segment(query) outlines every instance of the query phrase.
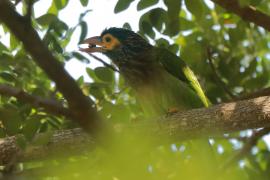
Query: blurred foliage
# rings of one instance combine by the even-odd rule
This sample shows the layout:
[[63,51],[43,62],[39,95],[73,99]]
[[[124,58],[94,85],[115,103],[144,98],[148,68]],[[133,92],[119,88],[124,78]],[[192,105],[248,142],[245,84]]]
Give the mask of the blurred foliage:
[[[114,9],[115,14],[127,10],[132,3],[137,5],[137,10],[142,12],[139,23],[139,33],[156,46],[164,47],[181,56],[192,68],[200,80],[208,96],[213,103],[223,102],[230,98],[221,85],[216,82],[215,75],[209,64],[207,50],[210,50],[214,66],[225,86],[236,96],[254,91],[269,86],[270,59],[269,48],[270,35],[266,30],[249,23],[206,0],[118,0]],[[212,157],[201,157],[199,151],[192,146],[193,141],[169,143],[165,140],[156,145],[152,144],[150,139],[132,134],[121,135],[121,140],[115,142],[109,150],[99,149],[77,157],[71,157],[64,160],[56,159],[40,162],[38,167],[33,163],[25,163],[25,176],[29,179],[75,179],[195,179],[254,179],[258,180],[269,179],[270,169],[270,160],[269,149],[262,139],[247,156],[224,172],[217,168],[242,147],[244,137],[248,137],[249,131],[233,134],[233,138],[220,138],[210,140],[213,147],[212,155],[216,160],[210,160]],[[85,72],[91,78],[91,82],[86,82],[83,76],[77,79],[78,84],[86,95],[91,97],[95,101],[102,116],[118,126],[124,123],[135,123],[144,117],[140,108],[136,103],[132,90],[126,87],[122,76],[106,67],[100,66],[95,68],[85,68]],[[20,88],[32,94],[61,101],[66,105],[65,100],[45,74],[32,60],[30,55],[25,52],[22,46],[3,24],[1,27],[10,40],[9,44],[0,43],[0,83],[7,84]],[[57,129],[76,127],[76,125],[62,117],[57,117],[44,112],[42,108],[37,109],[17,101],[15,98],[0,96],[0,136],[4,137],[21,133],[25,135],[25,142],[31,141],[35,134],[41,132],[50,132]],[[71,26],[59,19],[59,12],[67,6],[69,0],[54,0],[47,12],[39,17],[35,17],[33,12],[32,22],[34,27],[39,33],[43,41],[57,58],[64,64],[73,58],[85,63],[90,63],[89,59],[83,54],[77,51],[71,52],[66,51],[75,30],[79,29],[81,33],[78,42],[86,38],[87,32],[87,24],[83,17],[92,11],[82,12],[75,26]],[[270,3],[265,0],[239,0],[242,6],[251,5],[270,15]],[[81,5],[90,7],[94,1],[80,0]],[[38,177],[28,174],[29,169],[34,169]],[[123,22],[123,27],[131,29],[129,22]],[[22,1],[23,9],[26,9],[27,1]]]

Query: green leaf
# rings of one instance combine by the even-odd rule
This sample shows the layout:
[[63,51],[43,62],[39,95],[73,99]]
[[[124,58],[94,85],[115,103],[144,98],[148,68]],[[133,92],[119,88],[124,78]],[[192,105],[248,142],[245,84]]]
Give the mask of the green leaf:
[[123,28],[130,30],[132,30],[132,29],[129,23],[125,23],[123,26]]
[[180,26],[180,30],[183,31],[192,29],[196,26],[195,25],[193,22],[181,17],[179,18],[180,24],[179,22]]
[[49,124],[56,129],[59,129],[60,128],[62,123],[61,120],[53,116],[49,116],[51,117],[47,117],[46,120],[48,124]]
[[73,56],[77,59],[85,63],[90,63],[89,59],[85,57],[85,56],[78,52],[72,52],[72,56]]
[[51,1],[52,3],[47,13],[58,15],[58,10],[54,2],[55,1]]
[[196,18],[201,19],[203,14],[203,9],[204,11],[203,5],[201,0],[185,0],[185,3],[187,8]]
[[11,106],[7,106],[5,107],[0,109],[0,120],[4,126],[5,129],[8,135],[12,135],[16,134],[20,132],[20,128],[22,121],[21,115],[19,114],[18,109]]
[[79,18],[79,22],[83,20],[83,19],[88,13],[92,11],[93,10],[88,10],[90,9],[86,10],[85,12],[81,13]]
[[1,78],[7,81],[12,82],[10,81],[15,81],[16,79],[16,77],[14,76],[15,75],[9,72],[5,71],[0,73],[0,78]]
[[22,129],[22,133],[25,135],[26,139],[31,140],[37,132],[41,124],[41,123],[39,118],[35,116],[32,116],[28,118],[25,123]]
[[166,22],[166,29],[165,34],[172,36],[174,36],[179,33],[180,28],[179,24],[179,14],[181,9],[182,1],[183,0],[164,0],[164,2],[166,5],[168,9],[167,10],[168,20]]
[[118,1],[114,9],[114,13],[118,13],[128,8],[129,6],[134,0],[118,0]]
[[107,82],[112,82],[113,80],[113,71],[110,69],[106,67],[98,67],[94,69],[95,75],[101,80]]
[[62,9],[67,5],[68,1],[69,0],[56,0],[52,1],[54,2],[57,9],[60,10]]
[[142,35],[147,34],[149,37],[154,38],[155,36],[155,32],[154,32],[151,24],[150,23],[149,17],[149,13],[146,13],[142,16],[141,17],[139,23],[139,28]]
[[51,41],[52,49],[58,53],[61,54],[63,53],[63,50],[57,39],[53,36],[52,35],[50,39]]
[[36,19],[37,23],[44,26],[46,25],[50,25],[53,21],[57,19],[57,18],[58,17],[53,14],[47,13],[49,14],[45,14],[41,16]]
[[4,44],[0,42],[0,53],[1,55],[3,51],[8,51],[8,49]]
[[11,49],[15,49],[18,48],[20,43],[17,39],[13,34],[10,34],[10,47]]
[[80,24],[81,30],[81,36],[80,34],[79,42],[83,42],[81,41],[85,40],[87,34],[88,28],[87,23],[84,21],[83,20]]
[[146,21],[143,21],[141,25],[143,31],[152,38],[154,39],[155,38],[155,34],[153,30],[151,25],[149,25],[151,24]]
[[84,7],[88,5],[89,0],[80,0],[80,1],[82,5],[83,7],[84,5]]
[[92,70],[92,69],[87,67],[86,70],[86,71],[88,75],[91,79],[96,80],[97,78],[95,74],[94,70]]
[[53,22],[50,27],[58,34],[56,35],[62,36],[64,32],[69,30],[69,28],[66,23],[65,23],[62,21],[58,19],[57,19],[54,21]]
[[137,9],[138,11],[149,7],[154,5],[158,3],[159,0],[140,0],[138,4],[137,5]]
[[169,46],[169,42],[165,39],[161,38],[157,40],[156,39],[156,43],[158,47],[160,47],[167,48]]
[[99,99],[103,99],[104,97],[103,90],[107,88],[108,88],[108,84],[106,83],[101,83],[93,82],[95,83],[90,83],[89,86],[89,90],[90,94],[94,96],[95,98]]
[[156,8],[152,10],[149,13],[149,18],[151,23],[157,30],[161,31],[162,27],[162,24],[167,21],[167,17],[166,12],[164,9],[160,8]]
[[81,76],[76,80],[79,86],[82,86],[84,83],[84,76]]

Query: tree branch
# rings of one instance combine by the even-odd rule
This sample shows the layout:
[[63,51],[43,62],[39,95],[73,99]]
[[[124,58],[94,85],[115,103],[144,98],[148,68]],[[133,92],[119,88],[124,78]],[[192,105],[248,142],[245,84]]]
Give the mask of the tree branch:
[[220,169],[223,171],[224,170],[231,166],[234,162],[235,163],[241,159],[249,153],[250,153],[251,149],[255,146],[260,138],[265,135],[269,133],[270,132],[270,128],[269,127],[261,130],[255,131],[251,137],[247,139],[244,146],[236,153],[232,156],[222,165]]
[[38,108],[42,108],[47,112],[52,113],[56,115],[62,115],[68,118],[72,118],[72,114],[69,109],[66,108],[62,106],[62,104],[53,99],[48,99],[42,98],[38,96],[31,95],[20,89],[12,87],[8,85],[6,85],[0,84],[0,94],[6,96],[10,97],[11,96],[17,98],[19,101],[30,104],[34,107]]
[[213,2],[230,11],[241,17],[243,20],[247,21],[252,22],[257,25],[262,27],[269,31],[270,31],[270,16],[256,9],[255,7],[251,6],[247,6],[241,7],[238,1],[239,0],[212,0]]
[[105,61],[98,57],[92,54],[88,53],[88,55],[100,62],[106,67],[110,68],[111,69],[116,72],[118,72],[120,71],[113,66],[105,62]]
[[[263,127],[269,129],[270,127],[270,96],[266,96],[253,99],[222,104],[217,105],[206,108],[194,109],[183,112],[179,112],[169,116],[165,116],[156,120],[151,120],[129,125],[123,126],[123,130],[139,131],[146,136],[154,137],[158,138],[167,136],[168,137],[175,142],[176,141],[198,137],[220,136],[222,134],[243,130],[261,128]],[[24,151],[17,145],[15,137],[9,137],[0,141],[0,165],[6,165],[14,156],[18,158],[19,161],[25,161],[48,156],[51,152],[61,152],[61,151],[74,148],[79,151],[83,149],[84,145],[89,145],[94,148],[95,144],[90,136],[86,135],[80,130],[76,129],[76,136],[73,136],[73,130],[64,130],[58,135],[53,136],[48,144],[41,146],[34,147],[30,146]]]
[[[34,160],[41,159],[51,156],[55,155],[60,156],[65,156],[63,152],[67,152],[70,155],[77,153],[81,153],[85,151],[90,149],[86,147],[93,147],[94,141],[89,135],[85,133],[81,129],[77,129],[67,130],[62,130],[58,131],[52,136],[47,144],[38,146],[32,145],[28,145],[26,149],[23,150],[17,143],[17,139],[23,135],[17,136],[13,136],[0,140],[0,165],[8,165],[12,162],[15,156],[17,162]],[[36,139],[41,138],[48,135],[43,133],[36,135]]]
[[242,95],[236,98],[236,100],[241,100],[250,99],[262,96],[270,96],[270,89],[269,87],[267,88],[261,89],[257,91],[250,93]]
[[74,118],[83,128],[89,132],[93,133],[97,133],[103,126],[101,124],[101,120],[95,108],[93,108],[94,104],[91,99],[85,96],[84,95],[72,77],[66,72],[61,63],[57,60],[43,43],[37,33],[34,29],[29,22],[26,21],[24,17],[23,17],[14,10],[15,9],[12,5],[8,0],[0,0],[0,19],[23,44],[25,48],[32,56],[35,61],[46,73],[49,77],[51,79],[55,82],[58,89],[63,95],[67,101]]
[[231,99],[235,99],[236,97],[229,89],[223,81],[221,77],[217,71],[215,66],[213,62],[212,55],[210,48],[207,48],[207,55],[210,67],[212,70],[214,74],[214,78],[217,84],[229,95]]
[[28,0],[27,3],[28,4],[27,7],[27,11],[25,17],[27,20],[28,21],[31,23],[32,10],[33,10],[34,0]]

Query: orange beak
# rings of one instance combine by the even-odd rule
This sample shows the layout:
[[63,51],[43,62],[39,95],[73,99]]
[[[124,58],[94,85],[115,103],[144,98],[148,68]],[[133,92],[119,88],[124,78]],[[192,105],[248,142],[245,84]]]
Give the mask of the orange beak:
[[106,48],[103,42],[102,43],[102,39],[98,36],[94,36],[96,37],[93,37],[86,39],[82,42],[79,44],[88,44],[88,48],[80,48],[79,50],[83,52],[91,53],[98,52],[105,52],[106,50]]

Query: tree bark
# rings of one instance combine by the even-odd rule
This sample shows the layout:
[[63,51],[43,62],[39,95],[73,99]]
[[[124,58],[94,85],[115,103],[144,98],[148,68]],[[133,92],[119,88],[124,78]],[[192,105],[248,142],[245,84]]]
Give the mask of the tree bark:
[[[158,119],[140,122],[136,124],[128,125],[122,127],[123,130],[142,131],[145,135],[153,137],[161,138],[166,136],[175,141],[205,136],[206,137],[218,135],[219,136],[223,134],[243,130],[266,127],[270,127],[270,96],[264,96],[258,98],[222,104],[217,105],[207,108],[203,108],[188,110],[190,111],[179,112],[169,116],[159,117]],[[6,165],[13,161],[15,156],[16,161],[27,161],[47,157],[53,153],[61,152],[70,152],[68,153],[80,152],[96,146],[96,144],[93,140],[90,135],[86,134],[80,129],[75,129],[71,130],[63,130],[55,133],[47,144],[40,146],[29,146],[24,150],[17,145],[16,141],[16,137],[8,137],[0,141],[0,165]]]

